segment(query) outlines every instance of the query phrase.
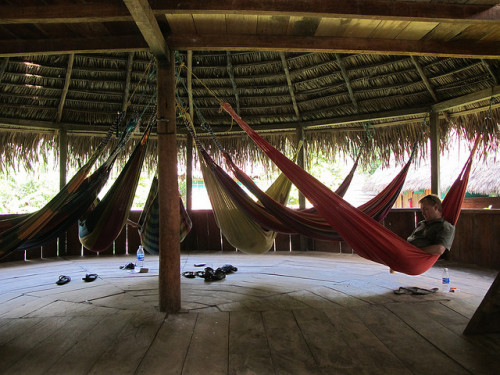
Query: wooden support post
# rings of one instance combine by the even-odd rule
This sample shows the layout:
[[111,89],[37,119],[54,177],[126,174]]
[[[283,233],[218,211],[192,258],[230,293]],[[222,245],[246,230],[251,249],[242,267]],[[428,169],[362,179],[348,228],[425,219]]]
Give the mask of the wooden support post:
[[430,114],[430,132],[431,154],[431,188],[432,194],[440,195],[440,139],[439,118],[438,113],[433,110]]
[[[297,127],[297,138],[300,142],[300,140],[304,140],[303,146],[298,152],[297,163],[301,168],[305,169],[305,138],[303,126],[300,123]],[[308,240],[306,236],[300,234],[300,251],[304,251],[308,250]],[[298,195],[299,205],[299,209],[305,209],[306,205],[305,197],[299,190],[299,197]]]
[[176,117],[175,104],[175,91],[174,56],[170,51],[170,62],[157,58],[157,82],[158,104],[157,108],[158,150],[159,208],[160,226],[159,247],[160,251],[159,268],[159,299],[160,311],[170,313],[179,312],[181,305],[180,282],[180,240],[179,229],[180,225],[179,210],[179,201],[177,175]]
[[[193,139],[190,133],[187,135],[186,154],[186,208],[188,213],[190,214],[192,210],[192,181],[193,159]],[[189,50],[187,53],[187,65],[188,63],[187,82],[188,97],[189,111],[190,115],[194,122],[194,108],[192,88],[192,59],[193,51]]]
[[59,160],[60,190],[62,190],[66,184],[67,176],[67,163],[68,147],[67,130],[62,128],[59,132]]

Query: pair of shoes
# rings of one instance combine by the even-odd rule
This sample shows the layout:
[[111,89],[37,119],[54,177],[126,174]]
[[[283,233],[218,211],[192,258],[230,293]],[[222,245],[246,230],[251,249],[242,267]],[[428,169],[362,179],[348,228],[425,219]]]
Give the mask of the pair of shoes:
[[120,266],[120,269],[124,269],[131,270],[135,269],[135,264],[130,262],[130,263],[127,264],[123,266]]
[[401,287],[397,290],[392,291],[398,295],[404,294],[421,295],[425,295],[434,293],[439,290],[438,289],[438,288],[427,289],[416,287]]
[[214,281],[218,281],[223,279],[227,276],[226,275],[222,270],[221,268],[217,268],[215,271],[210,267],[206,267],[205,270],[204,274],[204,278],[206,282]]
[[196,272],[188,271],[184,272],[183,271],[182,276],[183,276],[187,278],[195,278],[196,276]]
[[87,275],[83,278],[81,279],[84,280],[86,282],[92,282],[96,280],[98,276],[97,274],[85,274]]
[[226,264],[219,268],[226,274],[230,274],[237,271],[238,269],[235,267],[229,264]]
[[58,281],[56,281],[56,284],[59,285],[63,285],[70,282],[71,281],[71,277],[70,276],[60,275]]

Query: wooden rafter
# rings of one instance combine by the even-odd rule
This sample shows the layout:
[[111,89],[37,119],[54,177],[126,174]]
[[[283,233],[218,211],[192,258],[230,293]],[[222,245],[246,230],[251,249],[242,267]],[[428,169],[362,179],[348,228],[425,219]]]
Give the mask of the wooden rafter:
[[337,63],[341,71],[342,76],[345,83],[352,103],[357,114],[359,111],[359,106],[352,89],[348,75],[341,57],[339,54],[335,54]]
[[484,58],[500,58],[500,42],[485,43],[460,41],[438,42],[430,40],[414,40],[380,39],[337,37],[298,36],[254,35],[232,35],[230,39],[226,35],[210,34],[203,35],[193,34],[172,34],[166,39],[170,47],[179,50],[220,50],[243,51],[253,50],[266,51],[313,52],[369,53],[453,57]]
[[130,86],[132,69],[133,66],[134,52],[130,52],[128,55],[126,70],[126,78],[124,91],[124,95],[122,105],[122,111],[126,110],[128,106]]
[[496,97],[500,96],[500,86],[497,85],[491,88],[482,90],[477,92],[449,100],[434,104],[431,108],[435,111],[443,111],[448,110],[465,105],[475,103],[492,97]]
[[280,56],[282,63],[283,68],[285,73],[288,87],[292,102],[293,107],[298,121],[302,120],[301,119],[301,116],[297,103],[294,90],[293,87],[288,66],[284,52],[280,51]]
[[123,0],[149,47],[153,55],[158,58],[164,59],[168,61],[170,54],[169,49],[154,15],[147,0]]
[[[488,22],[496,22],[500,17],[500,7],[496,5],[481,5],[411,2],[394,2],[386,0],[338,0],[334,1],[312,0],[291,1],[287,0],[262,1],[244,0],[158,0],[153,2],[152,9],[153,14],[160,15],[168,13],[181,14],[241,14],[264,15],[284,15],[310,17],[329,17],[394,20],[416,20],[424,22],[438,21],[443,22],[450,22],[461,20],[473,23]],[[103,22],[130,21],[132,18],[123,4],[111,2],[98,2],[83,5],[77,4],[60,4],[32,6],[4,5],[0,7],[1,18],[0,23],[76,23],[84,21]]]
[[3,59],[0,65],[0,83],[1,83],[3,75],[4,74],[9,61],[9,57],[7,57]]
[[431,84],[424,71],[421,65],[415,56],[411,56],[411,59],[421,78],[430,94],[435,102],[438,102],[438,99]]
[[231,53],[230,51],[226,51],[227,59],[227,71],[232,85],[233,93],[234,97],[235,95],[236,107],[236,111],[239,115],[241,113],[240,110],[240,103],[238,89],[235,80],[234,75],[234,71],[233,66],[231,60]]
[[487,60],[481,59],[481,61],[484,66],[487,70],[491,76],[496,86],[497,85],[499,84],[499,80],[497,76],[493,70],[491,66]]
[[61,95],[58,107],[56,119],[56,123],[59,123],[61,121],[63,109],[71,80],[71,76],[73,68],[74,58],[74,54],[69,54],[68,56],[68,60],[65,81],[64,86]]

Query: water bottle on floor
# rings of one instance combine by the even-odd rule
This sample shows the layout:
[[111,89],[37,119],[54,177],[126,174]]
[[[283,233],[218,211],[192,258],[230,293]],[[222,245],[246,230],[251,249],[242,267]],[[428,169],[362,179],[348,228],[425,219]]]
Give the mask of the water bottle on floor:
[[450,280],[448,268],[444,268],[443,270],[442,277],[442,286],[441,291],[445,293],[448,293],[450,290]]
[[145,256],[144,249],[143,251],[142,245],[140,245],[137,251],[137,258],[136,267],[140,269],[141,268],[143,268],[144,264],[144,260]]

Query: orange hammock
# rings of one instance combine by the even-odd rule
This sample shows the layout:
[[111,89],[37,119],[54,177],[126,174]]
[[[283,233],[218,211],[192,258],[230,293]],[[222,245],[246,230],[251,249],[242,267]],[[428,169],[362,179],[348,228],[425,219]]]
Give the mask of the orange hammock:
[[[440,255],[431,255],[412,245],[362,212],[345,201],[312,176],[287,158],[260,136],[244,121],[236,114],[229,104],[223,103],[223,108],[267,155],[304,195],[313,205],[316,209],[353,249],[359,255],[369,260],[386,265],[394,270],[411,275],[418,275],[428,270],[438,259]],[[443,202],[443,216],[454,225],[458,218],[467,184],[473,156],[479,142],[479,136],[460,175],[455,182]]]

